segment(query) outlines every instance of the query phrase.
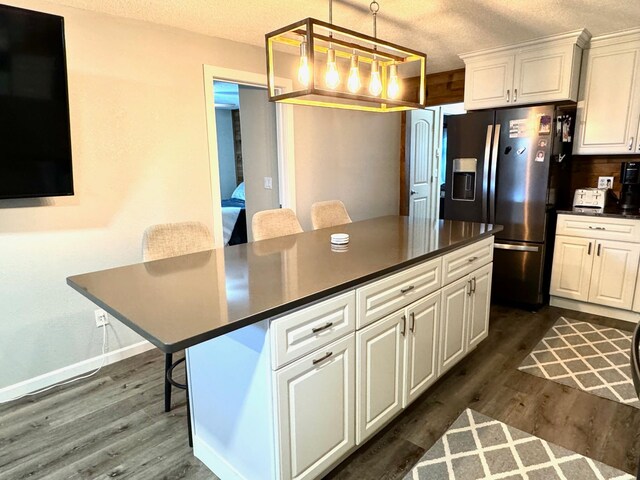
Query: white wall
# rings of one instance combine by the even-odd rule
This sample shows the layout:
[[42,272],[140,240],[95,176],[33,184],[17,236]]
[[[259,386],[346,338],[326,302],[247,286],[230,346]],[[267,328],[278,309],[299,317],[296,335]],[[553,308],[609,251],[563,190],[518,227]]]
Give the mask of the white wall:
[[[241,135],[243,162],[243,174],[245,183],[246,201],[246,215],[248,226],[248,241],[254,241],[250,226],[254,214],[259,211],[278,208],[279,206],[276,113],[275,104],[268,101],[268,94],[266,89],[244,86],[239,86]],[[264,189],[264,177],[272,177],[272,190]]]
[[[0,388],[100,354],[101,333],[95,326],[93,315],[94,305],[65,284],[66,276],[141,261],[141,236],[149,224],[192,219],[211,225],[212,208],[202,73],[203,63],[264,74],[263,49],[165,27],[50,4],[39,0],[4,0],[8,4],[65,16],[74,171],[76,196],[42,201],[0,201],[0,365],[11,366],[0,370]],[[355,220],[398,212],[398,177],[399,115],[393,114],[378,115],[300,107],[294,111],[296,170],[298,213],[305,229],[310,227],[309,208],[314,201],[341,197]],[[138,342],[139,337],[114,320],[110,330],[111,350]]]
[[233,132],[231,110],[215,108],[216,124],[217,146],[219,167],[221,199],[229,199],[237,185],[235,163],[235,156]]

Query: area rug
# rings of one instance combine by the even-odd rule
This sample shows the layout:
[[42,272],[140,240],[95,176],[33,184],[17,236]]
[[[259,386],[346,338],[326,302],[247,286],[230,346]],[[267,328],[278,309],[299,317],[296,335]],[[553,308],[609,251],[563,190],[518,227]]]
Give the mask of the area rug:
[[618,402],[640,408],[640,403],[633,385],[630,366],[630,353],[632,333],[566,318],[560,317],[520,366],[519,370],[602,397]]
[[467,408],[457,419],[439,440],[426,453],[403,480],[465,480],[488,479],[570,480],[577,479],[634,480],[635,477],[526,433]]

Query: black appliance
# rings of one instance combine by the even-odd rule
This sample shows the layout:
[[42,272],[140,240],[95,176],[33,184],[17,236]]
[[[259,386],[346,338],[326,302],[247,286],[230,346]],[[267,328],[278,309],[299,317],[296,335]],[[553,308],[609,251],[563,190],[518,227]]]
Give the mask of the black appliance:
[[480,111],[446,117],[447,131],[447,160],[443,218],[498,224],[505,228],[495,236],[492,298],[521,304],[538,305],[546,303],[548,295],[556,205],[570,205],[568,176],[575,109],[575,105],[563,106],[546,105],[526,108]]
[[621,170],[620,179],[622,186],[619,204],[622,209],[627,210],[638,210],[640,207],[640,162],[623,162],[621,165]]
[[12,7],[0,5],[0,199],[13,198],[69,195],[73,194],[69,111],[64,33],[64,19],[58,16]]

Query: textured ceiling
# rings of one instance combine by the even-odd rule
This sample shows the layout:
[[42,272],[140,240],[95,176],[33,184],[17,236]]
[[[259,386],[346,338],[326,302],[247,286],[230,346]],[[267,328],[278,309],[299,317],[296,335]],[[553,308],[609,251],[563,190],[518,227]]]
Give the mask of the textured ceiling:
[[[462,62],[456,57],[458,53],[508,44],[586,27],[594,36],[627,28],[640,27],[640,0],[378,0],[380,7],[378,18],[378,37],[426,52],[428,56],[428,73],[463,67]],[[266,33],[308,16],[328,21],[328,1],[322,0],[51,0],[56,3],[180,28],[195,32],[263,46]],[[368,0],[334,0],[333,18],[334,24],[371,34],[371,22]]]

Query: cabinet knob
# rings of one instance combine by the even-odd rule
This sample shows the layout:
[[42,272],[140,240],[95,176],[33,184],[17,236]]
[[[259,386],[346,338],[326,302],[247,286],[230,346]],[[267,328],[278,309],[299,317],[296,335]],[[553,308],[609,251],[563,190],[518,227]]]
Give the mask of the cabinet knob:
[[506,101],[509,102],[510,102],[510,89],[507,89],[506,97]]
[[514,89],[513,101],[514,103],[517,102],[517,89]]
[[628,145],[628,150],[631,151],[632,151],[633,147],[634,137],[630,137]]

